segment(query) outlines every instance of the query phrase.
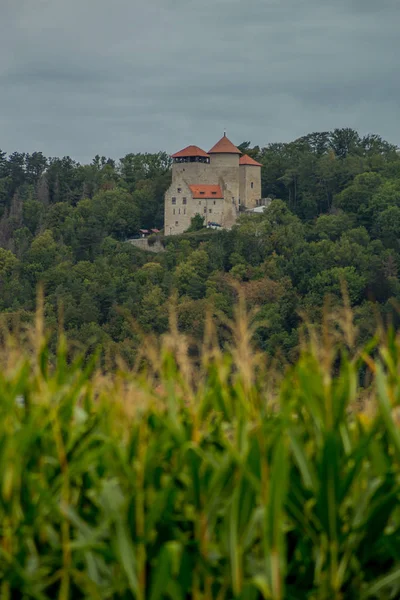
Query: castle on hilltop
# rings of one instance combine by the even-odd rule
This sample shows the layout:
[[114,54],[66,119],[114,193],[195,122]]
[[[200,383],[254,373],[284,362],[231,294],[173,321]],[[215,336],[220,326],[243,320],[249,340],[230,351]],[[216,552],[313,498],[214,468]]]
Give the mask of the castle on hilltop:
[[217,224],[224,228],[232,227],[240,211],[254,208],[261,205],[261,164],[241,152],[225,135],[208,153],[196,146],[189,146],[173,155],[172,182],[165,195],[165,218],[164,229],[165,235],[175,235],[183,233],[190,226],[192,217],[198,214],[205,218],[205,226],[209,223]]

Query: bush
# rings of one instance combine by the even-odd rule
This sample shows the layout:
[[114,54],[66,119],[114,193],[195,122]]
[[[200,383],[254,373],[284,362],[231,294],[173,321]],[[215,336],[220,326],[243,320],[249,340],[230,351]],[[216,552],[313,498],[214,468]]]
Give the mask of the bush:
[[187,228],[187,233],[199,231],[205,227],[204,223],[205,221],[204,217],[199,214],[196,214],[195,216],[191,218],[191,223],[188,229]]

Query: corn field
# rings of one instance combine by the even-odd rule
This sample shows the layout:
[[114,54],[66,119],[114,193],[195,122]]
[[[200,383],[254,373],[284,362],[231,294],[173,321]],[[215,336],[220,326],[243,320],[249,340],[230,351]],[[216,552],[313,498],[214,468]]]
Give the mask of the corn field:
[[112,374],[102,374],[93,363],[67,359],[66,342],[61,334],[56,359],[50,359],[45,336],[37,330],[31,350],[20,351],[13,341],[5,342],[0,379],[0,599],[233,600],[317,600],[400,599],[400,432],[398,422],[400,399],[400,341],[393,332],[379,335],[365,347],[356,349],[351,333],[323,332],[307,338],[296,364],[280,373],[251,347],[252,324],[243,315],[232,328],[232,346],[222,353],[207,335],[201,352],[192,359],[186,340],[175,331],[158,344],[149,341],[144,350],[146,356],[132,372],[122,366]]

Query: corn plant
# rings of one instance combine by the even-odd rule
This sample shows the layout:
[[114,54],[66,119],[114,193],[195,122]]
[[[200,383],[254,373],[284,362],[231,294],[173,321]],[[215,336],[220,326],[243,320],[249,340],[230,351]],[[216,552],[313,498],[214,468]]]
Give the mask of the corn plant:
[[[136,370],[102,374],[93,362],[70,361],[62,335],[55,360],[50,360],[47,345],[39,331],[34,352],[9,351],[0,376],[0,594],[2,599],[73,600],[81,598],[130,600],[287,600],[395,599],[400,597],[400,434],[397,417],[400,400],[399,364],[400,344],[393,332],[354,353],[344,340],[305,344],[296,363],[280,379],[251,348],[251,327],[244,317],[233,332],[234,346],[223,352],[209,342],[192,361],[186,342],[176,331],[155,348],[148,348],[147,359]],[[368,391],[360,386],[360,372],[368,368],[374,383]],[[358,413],[355,401],[368,394],[369,409]]]

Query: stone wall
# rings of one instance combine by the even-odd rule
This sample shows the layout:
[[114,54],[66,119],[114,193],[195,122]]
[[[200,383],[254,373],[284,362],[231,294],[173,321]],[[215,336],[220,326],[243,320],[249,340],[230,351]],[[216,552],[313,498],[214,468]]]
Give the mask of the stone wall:
[[131,239],[127,241],[136,247],[142,250],[155,253],[164,252],[165,249],[160,240],[161,239],[156,239],[155,243],[150,245],[148,238],[140,238],[136,239]]
[[184,178],[188,185],[205,184],[214,183],[210,180],[213,176],[210,164],[200,163],[174,163],[172,166],[172,181]]

